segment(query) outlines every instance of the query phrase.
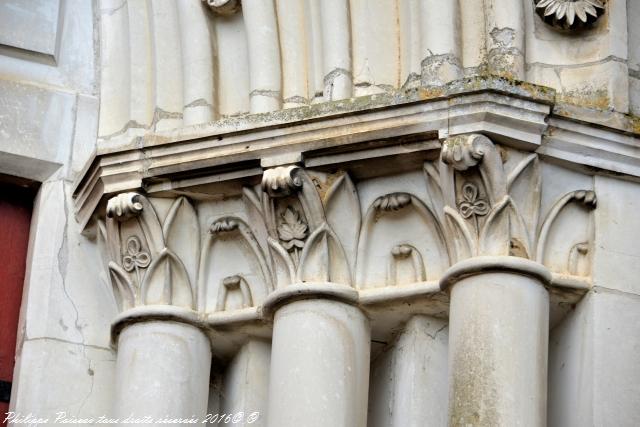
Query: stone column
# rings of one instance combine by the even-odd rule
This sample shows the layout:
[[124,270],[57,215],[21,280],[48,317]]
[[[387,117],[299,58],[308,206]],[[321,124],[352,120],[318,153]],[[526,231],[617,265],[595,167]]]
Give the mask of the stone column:
[[117,346],[116,381],[114,404],[114,414],[120,421],[120,425],[131,425],[188,424],[187,419],[196,418],[202,421],[206,415],[211,364],[211,346],[209,338],[201,328],[200,315],[195,309],[196,305],[194,285],[197,266],[194,261],[199,254],[198,224],[194,208],[186,198],[178,198],[172,204],[169,215],[161,223],[153,204],[143,195],[135,193],[123,193],[108,200],[106,225],[99,224],[98,242],[105,242],[105,263],[116,301],[121,312],[112,325],[112,340]]
[[268,425],[282,427],[318,427],[322,426],[343,427],[366,427],[369,372],[370,334],[368,320],[355,304],[358,293],[350,287],[336,284],[298,284],[287,286],[271,295],[265,305],[274,315],[268,417]]
[[442,286],[450,288],[449,359],[449,425],[500,426],[546,426],[547,368],[549,297],[544,285],[550,283],[551,275],[543,265],[521,258],[511,257],[481,257],[460,261],[447,271],[442,280]]
[[[119,324],[124,325],[117,338],[116,390],[114,415],[120,420],[120,425],[155,425],[163,419],[183,419],[196,418],[202,421],[206,415],[209,390],[209,376],[211,364],[211,352],[209,339],[202,330],[191,324],[170,320],[143,320],[127,325],[124,317]],[[182,425],[187,423],[169,422],[173,425]]]

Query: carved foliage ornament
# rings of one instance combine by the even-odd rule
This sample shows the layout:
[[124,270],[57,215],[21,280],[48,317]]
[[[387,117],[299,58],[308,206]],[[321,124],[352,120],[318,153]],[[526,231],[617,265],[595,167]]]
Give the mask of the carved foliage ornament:
[[[537,155],[533,154],[524,157],[508,171],[498,149],[486,136],[473,134],[453,137],[444,141],[440,159],[446,165],[437,176],[434,167],[427,168],[435,191],[439,192],[445,219],[444,225],[455,260],[482,255],[515,255],[544,263],[550,231],[561,211],[570,203],[575,202],[590,210],[596,207],[595,193],[590,190],[574,190],[559,198],[538,226],[538,216],[541,202],[540,193],[541,179]],[[513,188],[521,181],[525,182],[527,190],[518,192],[518,197],[514,196]],[[489,200],[481,199],[478,184],[482,186]],[[581,246],[577,254],[585,254],[589,250]],[[478,222],[481,215],[484,223]],[[456,185],[459,180],[464,183]],[[474,183],[468,182],[472,178]]]
[[199,237],[192,238],[198,227],[195,211],[186,198],[180,197],[174,201],[162,225],[154,208],[145,196],[135,193],[122,193],[108,201],[106,227],[101,227],[102,239],[106,244],[107,254],[105,261],[108,274],[119,308],[123,310],[146,304],[165,304],[193,308],[195,300],[193,288],[199,251]]
[[337,283],[361,288],[409,285],[438,279],[447,268],[463,259],[484,255],[524,257],[554,268],[554,272],[579,276],[589,275],[592,228],[589,212],[597,206],[594,191],[569,186],[541,213],[541,168],[536,154],[500,148],[484,135],[472,134],[448,138],[443,143],[440,161],[425,162],[426,194],[391,191],[399,183],[392,178],[379,184],[382,189],[378,195],[368,193],[369,201],[363,216],[357,188],[346,173],[326,176],[293,166],[274,168],[264,172],[261,191],[247,186],[243,190],[244,210],[236,214],[212,218],[201,234],[195,209],[185,197],[176,198],[163,221],[146,196],[127,192],[112,198],[108,203],[106,224],[100,229],[108,250],[105,262],[108,277],[123,310],[140,305],[168,304],[191,308],[204,312],[240,309],[258,305],[277,288],[300,283]]
[[574,29],[592,25],[605,11],[605,6],[603,0],[535,0],[535,9],[539,16],[547,23],[555,27],[563,29]]

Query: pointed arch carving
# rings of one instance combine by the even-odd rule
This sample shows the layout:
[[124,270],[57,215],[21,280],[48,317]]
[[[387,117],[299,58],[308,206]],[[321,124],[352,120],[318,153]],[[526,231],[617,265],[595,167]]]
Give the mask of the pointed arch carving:
[[[198,310],[206,312],[211,305],[217,310],[224,309],[227,293],[231,290],[239,289],[243,291],[243,305],[249,306],[265,297],[274,289],[273,282],[273,276],[265,255],[262,249],[248,224],[242,219],[236,216],[225,216],[212,221],[202,247],[202,252],[200,260],[198,291]],[[237,270],[230,272],[219,280],[210,280],[209,270],[213,261],[225,255],[223,249],[231,250],[231,243],[240,241],[248,250],[237,252],[240,256],[244,255],[247,264],[240,263],[239,258],[234,259],[230,268]],[[258,268],[257,280],[247,281],[246,274],[252,274],[251,257]],[[215,304],[208,304],[208,292],[214,287],[218,287]],[[237,281],[229,279],[238,277],[237,287],[230,286]],[[212,250],[217,243],[221,246],[219,251]],[[248,292],[249,297],[245,297]]]
[[[193,260],[198,251],[193,251],[193,236],[199,234],[196,211],[187,198],[181,197],[175,200],[163,225],[154,207],[148,198],[138,193],[122,193],[109,200],[107,205],[104,244],[106,245],[108,277],[119,307],[123,311],[141,305],[151,304],[172,305],[188,308],[195,308],[194,288],[197,272]],[[175,229],[191,231],[174,233]],[[184,263],[183,259],[190,263],[191,268]]]
[[[557,194],[547,189],[542,203],[542,166],[538,155],[496,145],[485,135],[471,134],[444,139],[440,159],[423,163],[424,183],[410,182],[411,191],[393,191],[415,174],[375,178],[374,186],[364,181],[355,184],[346,171],[309,171],[295,164],[265,169],[260,186],[244,187],[233,205],[233,215],[217,216],[200,233],[199,209],[188,198],[150,199],[139,193],[122,193],[108,201],[105,223],[97,222],[97,235],[106,275],[121,310],[152,304],[175,305],[206,313],[259,306],[272,293],[289,285],[336,284],[359,288],[412,286],[435,281],[452,265],[469,257],[510,255],[534,260],[562,275],[588,277],[593,236],[592,211],[597,206],[595,193],[589,187],[589,177],[569,180]],[[560,229],[570,228],[570,238],[560,238]],[[359,196],[372,200],[365,210]],[[384,190],[376,194],[378,182]],[[213,204],[203,210],[209,213]]]
[[[449,253],[444,232],[436,214],[419,198],[412,194],[397,192],[377,197],[366,212],[360,234],[356,265],[356,285],[361,288],[385,286],[389,281],[389,257],[393,257],[393,250],[399,246],[409,247],[416,251],[415,262],[423,265],[416,266],[416,272],[428,271],[434,275],[430,279],[434,279],[450,265]],[[418,272],[417,277],[423,277]]]

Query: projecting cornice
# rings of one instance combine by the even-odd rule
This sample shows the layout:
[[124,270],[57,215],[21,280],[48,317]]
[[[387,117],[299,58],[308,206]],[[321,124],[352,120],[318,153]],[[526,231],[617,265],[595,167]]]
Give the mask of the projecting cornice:
[[193,191],[205,193],[218,183],[242,180],[258,180],[262,173],[261,159],[295,154],[306,167],[329,167],[346,163],[383,161],[379,168],[393,168],[394,164],[383,160],[392,158],[405,162],[419,162],[438,155],[443,137],[474,132],[483,134],[502,144],[604,173],[622,174],[633,179],[640,178],[639,124],[634,119],[616,113],[600,112],[554,105],[555,93],[552,89],[495,78],[471,78],[454,82],[441,88],[419,89],[400,94],[382,94],[269,113],[228,118],[210,124],[151,134],[115,145],[99,144],[99,151],[77,182],[74,194],[77,219],[84,227],[100,205],[104,206],[107,197],[122,192],[143,189],[148,195],[188,194]]

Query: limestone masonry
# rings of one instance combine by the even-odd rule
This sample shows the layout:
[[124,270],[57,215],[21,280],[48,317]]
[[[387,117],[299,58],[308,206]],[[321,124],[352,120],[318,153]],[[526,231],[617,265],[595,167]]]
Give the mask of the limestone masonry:
[[60,414],[81,424],[149,425],[203,423],[279,427],[564,426],[640,426],[640,0],[0,0],[0,174],[39,182],[32,220],[10,408],[17,415],[62,422]]

